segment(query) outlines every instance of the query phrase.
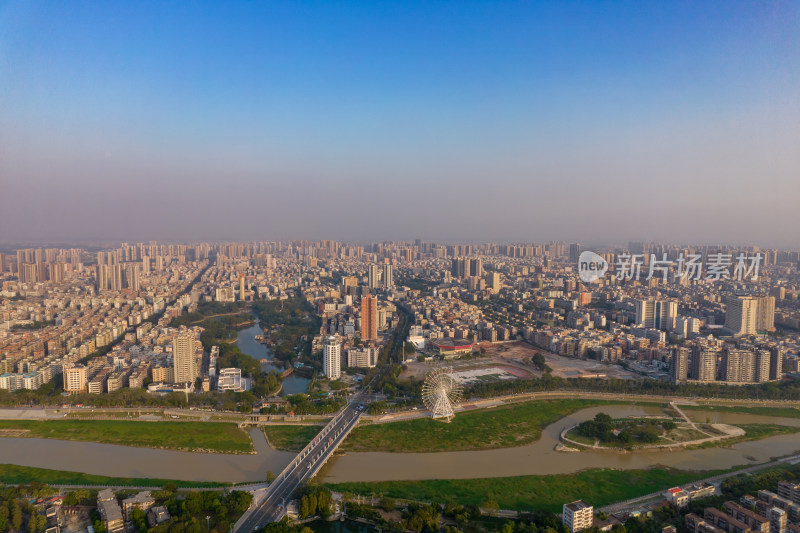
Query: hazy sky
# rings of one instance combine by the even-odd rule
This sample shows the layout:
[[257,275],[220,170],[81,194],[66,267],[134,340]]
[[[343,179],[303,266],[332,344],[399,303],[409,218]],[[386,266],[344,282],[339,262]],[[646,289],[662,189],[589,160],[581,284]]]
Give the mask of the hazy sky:
[[5,0],[0,11],[0,242],[103,239],[232,240],[298,238],[360,241],[393,239],[618,242],[630,240],[711,241],[799,247],[798,204],[800,197],[800,1],[566,2],[113,2]]

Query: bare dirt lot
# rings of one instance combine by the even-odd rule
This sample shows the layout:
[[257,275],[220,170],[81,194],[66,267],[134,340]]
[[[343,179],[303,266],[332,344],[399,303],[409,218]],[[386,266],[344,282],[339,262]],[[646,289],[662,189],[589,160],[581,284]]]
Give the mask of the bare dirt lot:
[[486,353],[496,359],[512,359],[516,361],[523,361],[530,358],[538,352],[544,356],[548,365],[552,368],[552,372],[554,376],[565,378],[576,377],[602,377],[629,378],[633,377],[631,373],[616,365],[612,365],[592,360],[585,360],[557,355],[537,348],[527,343],[520,342],[511,344],[496,344],[486,348]]
[[[512,343],[481,343],[476,347],[485,349],[484,357],[474,357],[467,359],[457,359],[448,361],[444,364],[451,366],[457,374],[462,374],[464,379],[504,379],[540,377],[541,373],[530,361],[532,356],[538,352],[544,356],[554,375],[562,378],[583,377],[612,377],[625,379],[633,377],[631,373],[616,365],[611,365],[591,360],[585,360],[560,356],[541,350],[523,342]],[[430,362],[410,361],[399,379],[424,379],[425,375],[433,369],[443,365],[442,361]]]

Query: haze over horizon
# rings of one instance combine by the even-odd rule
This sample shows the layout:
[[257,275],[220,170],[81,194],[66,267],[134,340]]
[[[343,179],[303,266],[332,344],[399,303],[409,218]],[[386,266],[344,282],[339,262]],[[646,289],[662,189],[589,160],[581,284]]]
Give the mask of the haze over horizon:
[[354,242],[415,239],[457,242],[554,240],[616,243],[630,240],[744,244],[797,248],[797,199],[800,192],[800,6],[797,2],[489,3],[476,2],[280,4],[236,3],[200,4],[49,2],[11,0],[0,7],[0,243],[56,241],[183,241],[333,239]]

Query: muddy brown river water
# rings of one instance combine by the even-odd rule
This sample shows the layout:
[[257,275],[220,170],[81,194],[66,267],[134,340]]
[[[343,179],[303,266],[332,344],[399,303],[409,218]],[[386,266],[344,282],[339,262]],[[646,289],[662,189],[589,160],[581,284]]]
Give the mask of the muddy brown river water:
[[[324,480],[332,482],[469,478],[561,474],[592,468],[638,469],[659,465],[691,470],[721,469],[761,462],[800,451],[800,434],[781,435],[753,442],[744,442],[721,448],[627,453],[584,451],[577,453],[555,452],[554,448],[562,429],[588,419],[603,410],[615,417],[661,414],[663,409],[646,406],[603,406],[581,410],[545,428],[539,441],[526,446],[493,450],[426,453],[351,453],[336,458],[324,471]],[[229,482],[262,481],[267,470],[278,472],[293,458],[293,454],[270,449],[260,430],[251,432],[257,455],[234,455],[193,453],[82,442],[21,438],[0,438],[0,463],[5,463],[110,476]],[[767,423],[800,427],[800,419],[785,418],[704,411],[687,411],[693,419],[732,424]]]

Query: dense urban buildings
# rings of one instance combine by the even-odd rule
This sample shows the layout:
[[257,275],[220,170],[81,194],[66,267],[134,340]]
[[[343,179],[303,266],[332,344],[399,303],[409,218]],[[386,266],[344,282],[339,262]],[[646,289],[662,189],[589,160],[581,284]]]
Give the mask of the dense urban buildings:
[[[219,390],[216,357],[199,343],[202,328],[169,328],[170,321],[204,302],[243,303],[300,296],[314,306],[323,326],[312,340],[321,374],[337,380],[343,368],[374,368],[387,335],[399,322],[398,304],[414,316],[407,339],[419,353],[453,357],[471,351],[476,343],[522,340],[551,353],[612,364],[623,362],[641,378],[736,385],[777,380],[799,372],[797,322],[800,318],[800,281],[797,270],[798,251],[638,243],[596,250],[610,268],[601,279],[589,283],[582,281],[569,257],[588,248],[577,243],[511,244],[439,244],[420,241],[358,244],[329,241],[302,241],[173,245],[154,243],[124,244],[92,253],[78,248],[25,248],[4,254],[2,276],[3,301],[0,328],[0,388],[37,388],[58,376],[66,393],[106,393],[125,386],[142,387],[147,379],[153,392],[190,388]],[[759,269],[736,279],[737,264],[732,260],[726,275],[711,275],[720,269],[712,263],[720,250],[759,264]],[[691,276],[678,271],[690,255],[698,266]],[[641,255],[641,264],[631,265],[632,253]]]

